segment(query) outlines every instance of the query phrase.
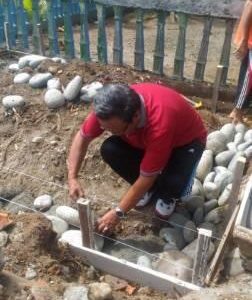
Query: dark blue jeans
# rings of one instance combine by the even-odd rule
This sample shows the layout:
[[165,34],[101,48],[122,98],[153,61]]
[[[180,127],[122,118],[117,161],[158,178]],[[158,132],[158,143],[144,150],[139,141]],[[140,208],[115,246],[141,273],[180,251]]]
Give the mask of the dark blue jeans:
[[[153,200],[160,198],[168,203],[172,197],[178,199],[183,196],[193,183],[196,168],[205,147],[202,142],[196,140],[188,144],[174,149],[168,162],[161,174],[157,177],[156,181],[151,189],[153,192]],[[112,169],[129,183],[132,184],[136,181],[140,173],[140,165],[144,155],[144,150],[133,147],[117,136],[111,136],[102,143],[101,150],[101,154],[103,159]]]

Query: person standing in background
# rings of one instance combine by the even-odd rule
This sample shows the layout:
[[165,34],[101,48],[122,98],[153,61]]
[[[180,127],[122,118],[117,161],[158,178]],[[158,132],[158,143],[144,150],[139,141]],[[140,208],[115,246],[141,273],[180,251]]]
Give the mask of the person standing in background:
[[245,3],[238,26],[236,32],[234,42],[236,46],[235,54],[237,58],[241,60],[241,64],[238,82],[236,94],[234,104],[235,102],[235,106],[229,116],[235,124],[239,122],[243,122],[244,109],[248,108],[252,95],[252,0],[247,0]]

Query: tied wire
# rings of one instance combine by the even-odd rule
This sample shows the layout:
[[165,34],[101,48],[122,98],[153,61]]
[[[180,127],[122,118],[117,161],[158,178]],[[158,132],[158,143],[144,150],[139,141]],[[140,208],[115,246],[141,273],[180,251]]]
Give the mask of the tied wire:
[[[69,189],[65,186],[58,184],[54,182],[39,178],[23,172],[7,167],[2,167],[2,169],[3,169],[11,173],[11,172],[22,175],[35,180],[49,184],[56,186],[65,190],[67,190]],[[198,234],[198,231],[194,229],[178,224],[173,221],[166,220],[159,218],[159,217],[152,214],[152,218],[156,219],[165,223],[169,225],[190,231],[194,232]],[[147,217],[150,217],[145,213],[141,212],[138,210],[134,210],[134,211]],[[221,241],[222,239],[218,237],[212,235],[212,238],[217,239],[215,240]],[[102,200],[100,199],[96,197],[96,200]],[[36,212],[38,212],[37,210]]]

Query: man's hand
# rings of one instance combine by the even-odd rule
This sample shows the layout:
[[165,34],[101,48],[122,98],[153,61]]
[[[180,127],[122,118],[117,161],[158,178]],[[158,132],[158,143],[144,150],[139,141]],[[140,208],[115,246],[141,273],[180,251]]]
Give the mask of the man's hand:
[[248,45],[247,41],[242,41],[238,46],[234,52],[234,54],[236,57],[237,58],[241,60],[244,58],[247,53],[248,49]]
[[114,228],[119,221],[119,218],[118,218],[114,209],[113,209],[108,212],[102,217],[97,221],[97,228],[98,232],[105,233],[112,232]]
[[69,179],[68,181],[69,191],[69,195],[72,200],[77,200],[79,198],[84,196],[84,191],[77,179],[73,178],[75,179]]

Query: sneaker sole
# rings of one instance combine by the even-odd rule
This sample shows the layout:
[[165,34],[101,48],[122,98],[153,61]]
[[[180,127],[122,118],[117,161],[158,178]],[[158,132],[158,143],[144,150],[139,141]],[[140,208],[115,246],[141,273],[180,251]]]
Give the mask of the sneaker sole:
[[158,217],[165,220],[169,219],[169,218],[172,214],[174,211],[170,214],[167,216],[168,215],[164,215],[160,214],[155,208],[155,211],[154,211],[157,217]]

